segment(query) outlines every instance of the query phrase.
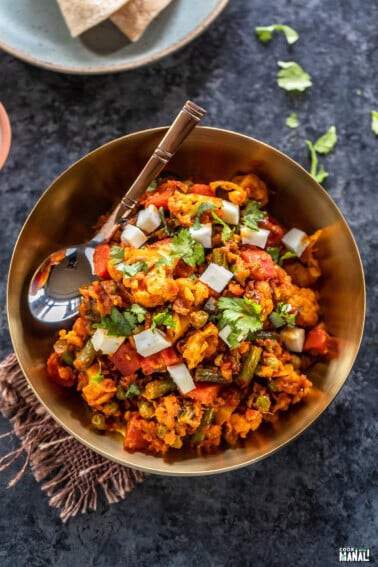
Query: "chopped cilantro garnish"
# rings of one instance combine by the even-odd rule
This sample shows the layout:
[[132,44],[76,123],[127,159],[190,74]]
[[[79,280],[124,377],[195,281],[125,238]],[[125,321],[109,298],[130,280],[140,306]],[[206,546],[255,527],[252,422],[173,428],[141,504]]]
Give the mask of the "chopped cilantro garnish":
[[112,246],[110,252],[110,258],[117,261],[114,263],[118,263],[123,261],[124,259],[124,248],[120,246]]
[[125,276],[135,276],[138,272],[143,271],[146,273],[148,272],[148,264],[143,261],[136,262],[128,265],[124,263],[124,249],[120,246],[112,246],[110,252],[110,256],[118,270],[122,272]]
[[274,24],[269,26],[260,26],[255,28],[255,32],[259,40],[264,43],[269,42],[272,38],[275,31],[279,32],[282,31],[286,38],[286,40],[289,45],[293,45],[297,41],[299,37],[298,33],[292,28],[290,26],[282,24]]
[[155,314],[154,313],[152,320],[151,330],[154,331],[156,330],[157,326],[163,325],[174,329],[176,328],[176,323],[169,308],[168,308],[163,311]]
[[181,229],[173,238],[170,249],[170,254],[171,258],[179,258],[183,259],[185,263],[192,267],[193,267],[204,262],[205,258],[204,247],[193,239],[188,229]]
[[378,136],[378,111],[374,110],[371,110],[371,128],[375,135]]
[[137,385],[136,383],[131,383],[127,388],[126,392],[124,393],[124,397],[125,399],[129,399],[134,397],[140,395],[141,391]]
[[221,224],[223,227],[221,235],[221,239],[223,243],[227,242],[232,236],[232,235],[234,231],[230,228],[228,224],[223,221],[214,211],[212,211],[212,215],[217,224]]
[[263,327],[263,318],[260,314],[261,312],[261,306],[247,298],[235,298],[221,297],[218,301],[217,308],[222,311],[220,319],[220,324],[227,324],[231,327],[231,332],[227,339],[230,344],[233,348],[238,345],[239,341],[245,339],[249,334],[259,330]]
[[272,311],[269,317],[270,322],[277,328],[283,327],[283,326],[287,325],[291,327],[295,326],[295,313],[290,314],[289,312],[292,310],[292,306],[290,304],[286,304],[282,302],[279,302],[275,311]]
[[261,205],[258,201],[254,201],[250,200],[246,206],[242,215],[242,223],[249,228],[254,231],[259,231],[258,223],[266,217],[266,212],[259,209]]
[[147,189],[146,192],[151,192],[155,190],[158,184],[158,182],[155,178],[155,180],[153,180]]
[[102,318],[100,323],[93,324],[93,328],[101,328],[106,330],[109,335],[114,336],[122,336],[129,337],[136,326],[144,321],[146,310],[137,304],[132,304],[130,308],[121,313],[116,307],[112,307],[110,315]]
[[277,81],[279,86],[285,90],[289,92],[295,91],[299,91],[303,92],[312,85],[311,76],[306,72],[303,69],[300,65],[295,62],[291,61],[278,61],[278,66],[282,69],[278,72]]
[[306,142],[310,150],[311,164],[310,174],[314,177],[315,180],[321,183],[328,177],[328,172],[325,171],[322,165],[318,168],[318,159],[317,154],[328,154],[334,147],[337,141],[337,137],[336,130],[335,126],[331,126],[329,130],[314,143],[308,140]]
[[286,122],[286,126],[293,129],[297,128],[299,125],[298,117],[296,113],[291,113],[287,118],[285,124]]
[[290,251],[286,251],[281,257],[280,254],[280,248],[278,247],[267,247],[266,249],[267,253],[271,256],[274,262],[280,265],[282,265],[283,261],[291,258],[296,257],[296,254]]
[[212,203],[202,202],[199,207],[194,219],[193,228],[195,230],[199,230],[200,228],[200,219],[203,213],[206,211],[212,210],[216,208]]
[[102,374],[101,365],[101,361],[99,364],[99,367],[96,373],[97,374],[92,375],[90,378],[89,382],[98,384],[105,378],[103,372]]
[[124,263],[123,262],[117,265],[117,269],[121,271],[124,275],[129,276],[134,276],[138,273],[142,271],[146,273],[148,272],[148,265],[145,261],[140,261],[135,263],[128,265]]
[[165,215],[164,209],[163,207],[159,207],[158,211],[163,227],[162,225],[162,230],[168,235],[170,235]]

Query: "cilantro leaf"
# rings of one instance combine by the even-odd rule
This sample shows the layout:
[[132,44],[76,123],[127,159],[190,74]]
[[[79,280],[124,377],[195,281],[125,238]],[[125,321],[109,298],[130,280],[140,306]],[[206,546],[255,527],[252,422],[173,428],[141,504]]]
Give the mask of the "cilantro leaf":
[[99,367],[96,373],[97,374],[92,375],[89,380],[90,383],[94,383],[99,384],[105,377],[103,373],[102,372],[101,361],[99,364]]
[[142,271],[146,273],[148,272],[148,264],[144,261],[141,261],[128,265],[124,263],[123,262],[117,265],[117,269],[121,271],[124,275],[129,276],[134,276],[138,273]]
[[141,390],[139,388],[136,383],[131,383],[128,387],[124,395],[125,400],[126,399],[130,399],[141,394]]
[[371,111],[371,128],[375,135],[378,136],[378,111],[372,110]]
[[281,257],[280,254],[280,248],[278,247],[267,247],[266,250],[267,252],[271,257],[274,262],[280,265],[282,265],[283,261],[297,256],[295,253],[290,251],[286,251]]
[[223,324],[227,324],[231,327],[231,332],[227,339],[232,347],[237,346],[238,342],[245,339],[249,334],[259,330],[263,327],[263,317],[260,315],[261,311],[261,306],[247,298],[235,298],[221,297],[218,301],[217,308],[222,311],[220,322]]
[[291,61],[278,61],[278,66],[282,69],[278,72],[277,79],[278,85],[285,90],[289,92],[295,91],[299,91],[303,92],[308,88],[312,86],[312,82],[311,77],[307,72],[305,72],[301,66],[295,62]]
[[189,266],[194,267],[198,264],[203,263],[205,259],[204,248],[201,244],[195,241],[188,229],[181,229],[173,238],[170,249],[170,258],[162,258],[157,262],[156,266],[159,266],[163,264],[172,264],[175,258],[182,258]]
[[266,250],[267,253],[271,256],[272,260],[276,263],[278,263],[279,259],[279,255],[280,251],[279,247],[267,247]]
[[116,260],[116,264],[123,261],[124,259],[124,248],[120,246],[112,246],[110,252],[110,258],[114,260]]
[[166,219],[164,209],[161,205],[158,210],[161,221],[163,226],[162,229],[169,237],[170,234]]
[[198,230],[201,228],[200,223],[200,218],[202,214],[206,211],[212,210],[216,208],[213,204],[205,202],[202,202],[199,207],[194,219],[193,228],[194,230]]
[[328,177],[328,173],[321,164],[318,170],[318,159],[317,154],[328,154],[334,147],[337,141],[337,137],[336,130],[335,126],[331,126],[329,130],[314,143],[309,140],[305,140],[308,146],[310,151],[311,165],[310,173],[314,178],[317,182],[321,183]]
[[328,131],[315,142],[314,148],[317,153],[324,154],[328,154],[334,147],[337,141],[336,126],[331,126]]
[[274,31],[282,31],[286,38],[286,40],[289,45],[293,45],[297,41],[299,37],[298,33],[291,27],[283,24],[274,24],[269,26],[260,26],[255,28],[255,32],[258,38],[262,42],[269,42],[272,38]]
[[254,231],[258,231],[259,228],[257,223],[262,220],[266,217],[266,212],[260,210],[261,204],[257,201],[249,201],[243,212],[242,216],[242,220],[243,224],[249,228]]
[[112,336],[122,336],[129,337],[136,326],[144,321],[146,311],[138,305],[134,304],[128,309],[121,313],[114,305],[111,310],[111,314],[102,318],[100,323],[93,324],[93,328],[101,328],[107,331],[108,334]]
[[282,327],[286,325],[291,327],[295,326],[295,321],[296,313],[288,313],[292,310],[292,306],[290,304],[286,304],[282,302],[279,302],[275,311],[272,311],[269,317],[270,322],[277,328]]
[[298,117],[296,113],[291,113],[287,118],[285,124],[286,122],[286,126],[293,129],[297,128],[299,125]]
[[223,227],[221,235],[221,239],[223,243],[227,242],[232,236],[234,231],[230,228],[228,224],[223,221],[216,213],[212,211],[212,215],[216,223],[221,224]]
[[162,325],[175,329],[176,327],[176,323],[169,308],[168,308],[163,311],[155,314],[154,313],[152,320],[151,330],[154,331],[156,330],[157,326]]
[[149,186],[146,191],[147,192],[149,193],[154,191],[156,188],[158,184],[158,182],[156,178],[155,180],[153,180]]

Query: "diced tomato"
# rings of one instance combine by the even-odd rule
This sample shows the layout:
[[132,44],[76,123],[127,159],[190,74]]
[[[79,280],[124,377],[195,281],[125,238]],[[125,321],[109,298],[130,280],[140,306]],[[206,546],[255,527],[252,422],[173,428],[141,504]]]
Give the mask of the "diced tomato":
[[132,451],[143,450],[147,450],[149,443],[145,439],[143,435],[143,431],[140,426],[142,419],[138,413],[133,413],[127,423],[124,441],[124,445],[125,449]]
[[322,326],[318,325],[311,330],[307,335],[303,348],[304,351],[310,352],[314,354],[324,355],[328,353],[329,340],[330,338],[328,334]]
[[170,187],[161,191],[159,190],[148,195],[145,200],[145,207],[148,207],[150,205],[154,205],[158,208],[163,207],[163,209],[168,210],[168,200],[173,194],[175,190],[174,187]]
[[145,375],[149,375],[155,372],[161,371],[165,369],[165,366],[163,362],[161,356],[161,352],[154,354],[147,357],[142,357],[140,362],[142,371]]
[[215,188],[211,188],[209,185],[205,184],[194,184],[189,188],[189,193],[201,195],[214,197],[215,195]]
[[185,394],[192,399],[196,400],[206,405],[210,405],[214,402],[218,395],[219,391],[221,387],[221,384],[217,384],[197,383],[196,388]]
[[99,244],[95,249],[93,259],[94,267],[94,271],[96,275],[100,278],[105,279],[109,279],[109,275],[107,266],[110,259],[110,246],[106,244]]
[[180,355],[179,355],[174,347],[168,347],[159,353],[163,362],[165,366],[172,366],[178,364],[182,362],[182,359]]
[[142,357],[140,362],[142,371],[145,375],[149,375],[162,370],[165,370],[167,366],[172,366],[181,363],[182,359],[176,351],[174,347],[169,347],[153,355],[146,357]]
[[285,233],[284,229],[276,220],[271,217],[266,217],[258,223],[260,228],[263,228],[270,231],[267,242],[266,246],[271,247],[277,246],[280,242]]
[[270,255],[266,252],[254,246],[247,246],[242,250],[241,255],[242,259],[250,266],[248,266],[254,278],[258,280],[267,280],[276,277],[276,267]]
[[118,349],[114,354],[110,356],[111,360],[116,367],[121,373],[121,374],[126,376],[132,374],[138,370],[141,366],[141,362],[142,358],[132,347],[129,342],[124,342]]

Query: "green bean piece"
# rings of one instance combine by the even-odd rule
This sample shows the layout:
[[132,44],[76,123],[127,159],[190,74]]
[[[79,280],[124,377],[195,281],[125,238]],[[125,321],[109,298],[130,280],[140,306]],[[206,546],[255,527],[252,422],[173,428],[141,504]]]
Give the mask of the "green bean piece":
[[229,268],[227,259],[225,251],[219,248],[214,248],[212,254],[212,258],[214,263],[223,267],[227,270]]
[[75,366],[78,368],[88,368],[93,363],[96,356],[96,353],[91,340],[89,339],[86,343],[81,351],[77,354],[75,362]]
[[91,422],[94,427],[99,430],[105,430],[106,428],[106,420],[104,415],[100,413],[94,413],[91,418]]
[[143,393],[143,396],[149,400],[155,399],[168,393],[174,390],[176,387],[175,383],[169,379],[163,380],[156,380],[152,381],[147,384]]
[[154,415],[154,408],[152,404],[146,400],[144,399],[143,399],[139,401],[138,406],[138,410],[141,417],[145,419],[151,419]]
[[218,370],[213,369],[209,368],[196,368],[195,379],[197,381],[203,382],[226,383],[230,383],[230,380],[226,380],[221,374]]
[[213,412],[214,412],[213,408],[207,408],[203,414],[201,420],[200,425],[192,436],[191,441],[193,445],[200,445],[204,441],[206,437],[205,428],[211,423],[213,416]]
[[62,361],[69,366],[73,367],[73,358],[71,354],[68,350],[67,350],[62,353]]
[[262,352],[262,348],[254,345],[252,345],[250,350],[244,362],[240,373],[239,380],[240,385],[245,387],[249,385],[253,377],[261,357]]

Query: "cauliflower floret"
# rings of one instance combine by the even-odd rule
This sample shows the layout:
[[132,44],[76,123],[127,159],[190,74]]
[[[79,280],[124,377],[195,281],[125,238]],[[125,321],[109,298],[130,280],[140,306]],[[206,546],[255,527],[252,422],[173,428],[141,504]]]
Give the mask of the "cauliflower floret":
[[193,369],[205,358],[212,356],[216,352],[219,340],[217,327],[212,323],[208,323],[203,329],[196,331],[191,335],[189,337],[185,344],[182,354],[188,365],[188,369]]
[[213,204],[220,211],[222,208],[222,199],[218,198],[194,194],[186,194],[176,191],[168,200],[168,206],[170,213],[178,219],[183,227],[187,227],[192,226],[194,218],[201,204],[205,202]]
[[124,278],[124,285],[128,288],[133,303],[136,303],[146,308],[155,307],[170,302],[174,301],[179,291],[179,287],[174,279],[166,274],[164,270],[153,270],[146,275],[140,274],[134,278]]

